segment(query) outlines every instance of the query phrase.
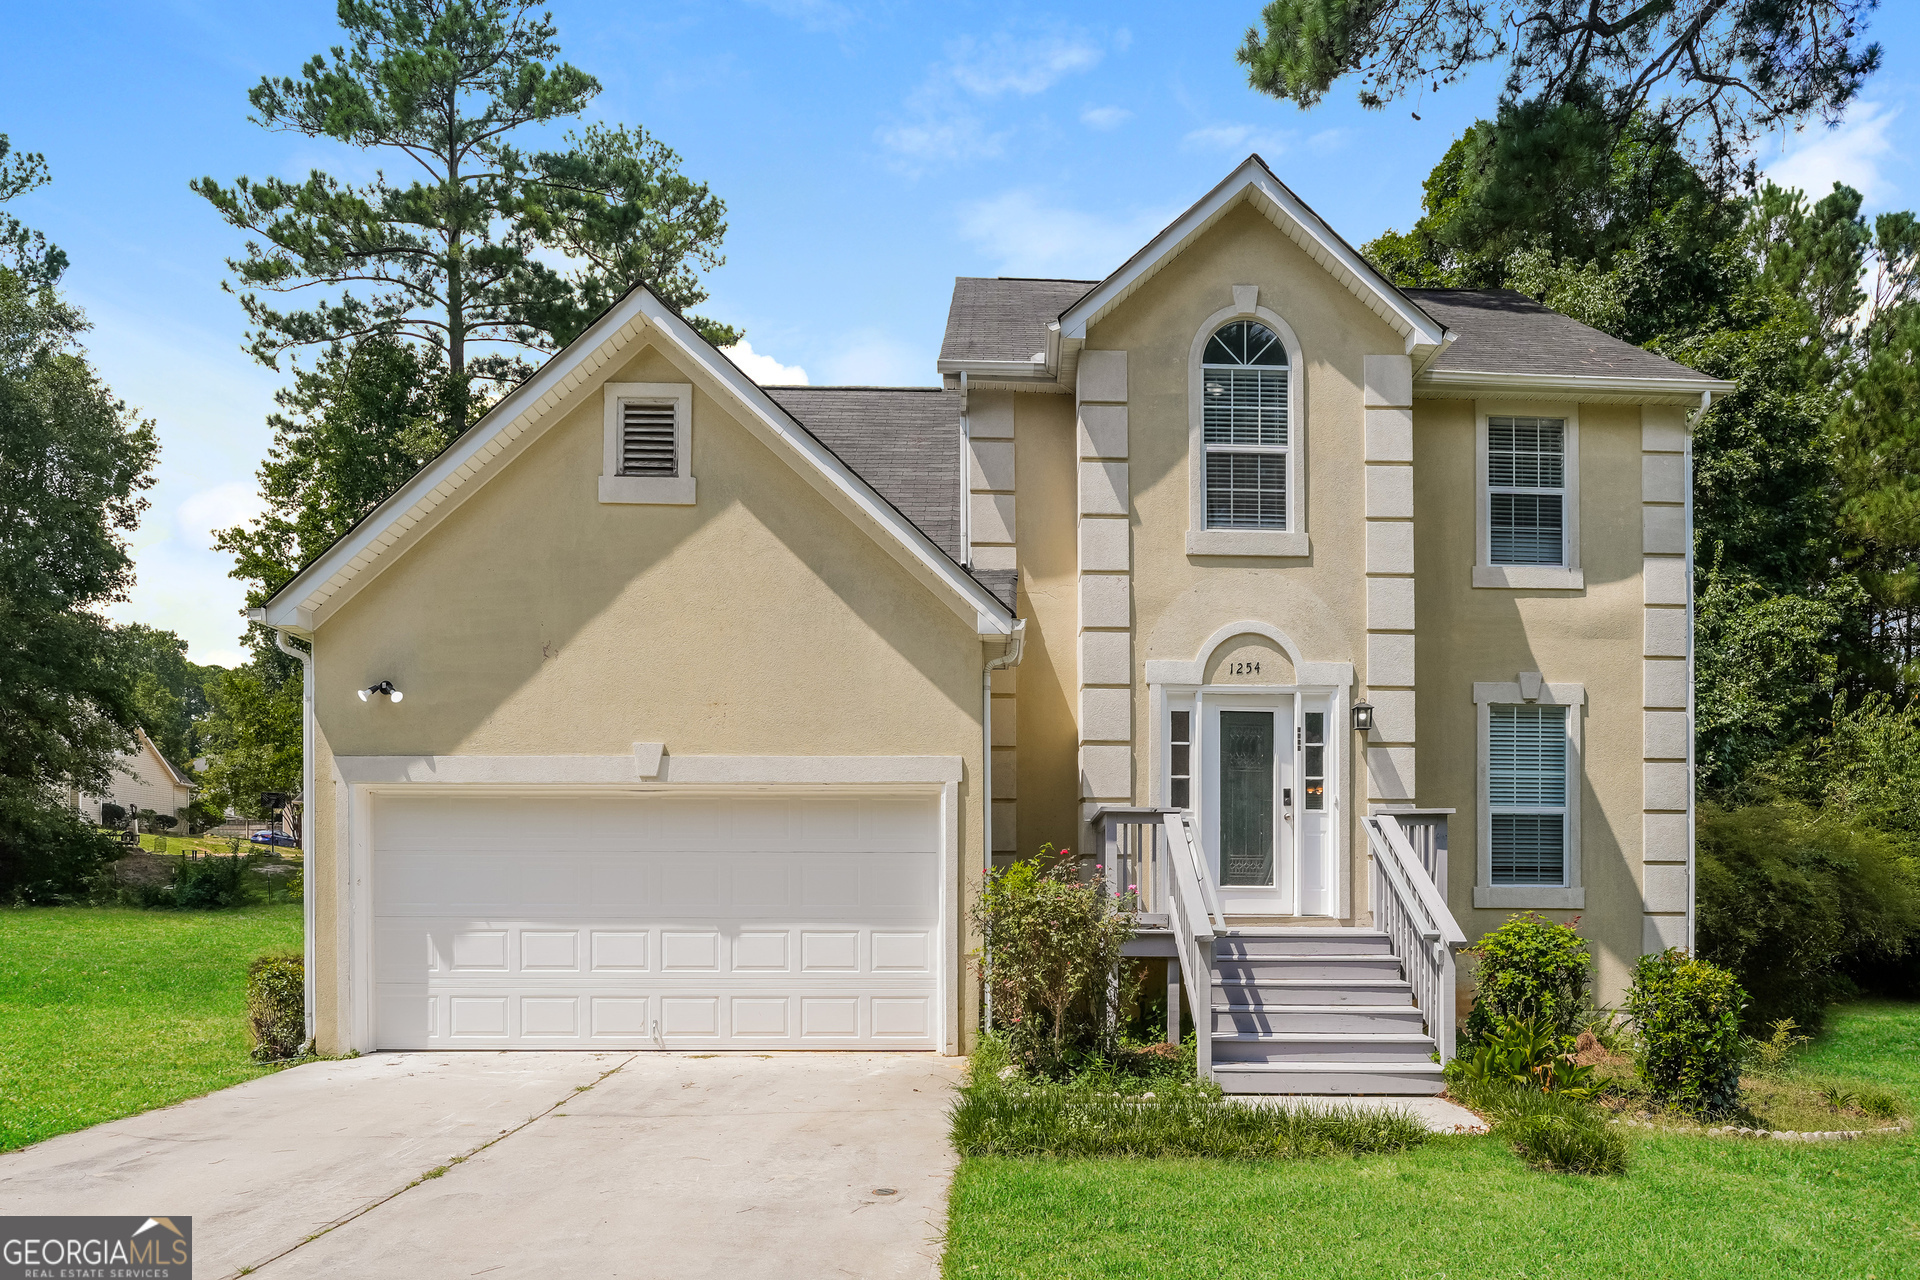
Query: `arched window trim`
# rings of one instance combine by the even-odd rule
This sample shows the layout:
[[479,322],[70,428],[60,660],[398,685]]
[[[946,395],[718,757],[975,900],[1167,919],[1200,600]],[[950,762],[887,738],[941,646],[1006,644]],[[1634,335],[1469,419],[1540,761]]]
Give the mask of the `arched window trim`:
[[[1305,482],[1309,427],[1304,410],[1306,371],[1301,345],[1291,326],[1278,313],[1257,304],[1257,290],[1247,286],[1235,286],[1235,304],[1212,314],[1197,329],[1191,345],[1189,361],[1189,463],[1190,512],[1186,546],[1189,555],[1297,557],[1311,553],[1306,520],[1308,497]],[[1208,529],[1206,523],[1204,416],[1204,354],[1208,342],[1219,329],[1236,320],[1254,320],[1276,333],[1288,354],[1287,404],[1289,431],[1287,458],[1287,524],[1285,529]]]

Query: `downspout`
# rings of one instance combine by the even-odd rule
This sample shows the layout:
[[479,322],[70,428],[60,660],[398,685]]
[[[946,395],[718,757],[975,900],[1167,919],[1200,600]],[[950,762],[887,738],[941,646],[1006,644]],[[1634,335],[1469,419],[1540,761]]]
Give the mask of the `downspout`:
[[[1687,756],[1687,911],[1685,919],[1685,946],[1690,955],[1695,951],[1697,870],[1696,835],[1697,798],[1695,792],[1696,765],[1695,748],[1696,705],[1695,701],[1694,584],[1695,554],[1694,548],[1693,429],[1688,429],[1683,442],[1686,604]],[[1702,392],[1700,410],[1692,425],[1696,428],[1712,404],[1712,391]]]
[[301,843],[303,859],[304,1007],[304,1044],[311,1047],[315,1039],[315,912],[317,867],[314,855],[314,828],[317,809],[314,768],[315,706],[313,653],[290,645],[285,631],[275,630],[277,648],[301,662],[303,683],[302,783]]
[[[1015,622],[1001,653],[984,664],[983,675],[983,880],[993,867],[993,818],[991,681],[994,671],[1016,666],[1023,656],[1026,621],[1021,619]],[[987,1030],[992,1029],[991,941],[989,937],[985,942],[984,1020]]]

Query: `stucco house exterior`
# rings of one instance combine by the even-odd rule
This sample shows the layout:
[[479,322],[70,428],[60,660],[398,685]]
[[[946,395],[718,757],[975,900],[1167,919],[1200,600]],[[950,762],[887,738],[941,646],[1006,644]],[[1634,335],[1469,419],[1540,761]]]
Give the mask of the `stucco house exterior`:
[[110,803],[134,813],[144,810],[179,818],[192,802],[196,786],[189,775],[166,758],[143,730],[136,727],[133,747],[116,761],[113,785],[108,793],[100,795],[81,793],[75,797],[76,808],[85,817],[96,822],[102,820],[102,805]]
[[1510,294],[1398,290],[1253,157],[1103,281],[958,279],[933,387],[758,387],[642,287],[628,295],[256,614],[308,663],[309,1010],[321,1048],[965,1048],[980,1018],[965,911],[985,866],[1052,844],[1094,853],[1150,899],[1139,951],[1171,958],[1211,1069],[1232,1087],[1285,1091],[1431,1091],[1461,991],[1451,951],[1524,908],[1581,919],[1610,999],[1639,955],[1692,938],[1689,418],[1726,386]]

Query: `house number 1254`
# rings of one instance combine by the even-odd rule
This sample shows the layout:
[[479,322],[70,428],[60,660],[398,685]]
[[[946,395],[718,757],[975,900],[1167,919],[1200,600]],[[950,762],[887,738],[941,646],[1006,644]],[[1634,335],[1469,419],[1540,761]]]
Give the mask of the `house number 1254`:
[[1230,662],[1229,667],[1229,674],[1236,675],[1256,675],[1260,673],[1261,663],[1257,662]]

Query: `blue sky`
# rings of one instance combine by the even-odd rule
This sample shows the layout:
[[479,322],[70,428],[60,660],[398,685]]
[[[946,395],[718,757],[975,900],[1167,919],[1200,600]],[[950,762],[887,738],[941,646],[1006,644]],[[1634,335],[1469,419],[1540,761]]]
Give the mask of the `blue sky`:
[[[921,6],[860,0],[723,0],[645,5],[563,0],[553,6],[565,57],[604,82],[589,118],[646,126],[729,204],[730,230],[704,313],[743,326],[766,381],[777,365],[817,383],[930,383],[953,275],[1102,276],[1254,149],[1354,244],[1417,216],[1421,181],[1458,131],[1491,108],[1499,71],[1381,112],[1362,112],[1343,82],[1311,113],[1251,93],[1231,55],[1259,3]],[[157,422],[164,448],[152,507],[135,539],[140,585],[112,615],[179,631],[197,662],[237,662],[241,591],[207,533],[258,510],[252,475],[270,439],[264,420],[282,378],[239,350],[243,316],[220,284],[240,241],[186,185],[191,177],[368,175],[367,156],[249,124],[245,92],[264,74],[288,74],[339,39],[331,3],[67,3],[14,9],[0,85],[0,127],[19,149],[45,152],[56,181],[9,207],[69,252],[66,290],[91,316],[90,352],[114,390]],[[1760,160],[1776,177],[1822,192],[1837,178],[1863,189],[1870,210],[1920,204],[1920,15],[1903,2],[1876,14],[1871,33],[1886,46],[1885,66],[1839,129],[1770,140]]]

